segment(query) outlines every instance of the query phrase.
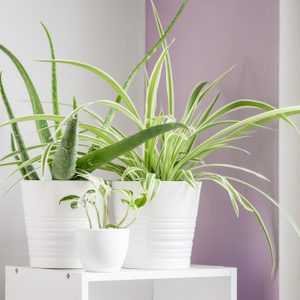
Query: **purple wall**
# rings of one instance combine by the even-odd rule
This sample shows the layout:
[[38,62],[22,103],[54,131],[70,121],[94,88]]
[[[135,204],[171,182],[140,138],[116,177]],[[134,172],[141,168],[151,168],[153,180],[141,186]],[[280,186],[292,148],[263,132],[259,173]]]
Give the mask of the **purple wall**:
[[[191,0],[172,34],[176,39],[171,49],[175,84],[175,91],[178,117],[183,110],[186,100],[194,85],[199,81],[215,79],[222,72],[237,62],[239,66],[218,86],[223,94],[223,103],[240,98],[260,99],[277,106],[278,102],[277,80],[278,74],[278,0]],[[198,263],[234,266],[238,268],[238,300],[278,300],[278,279],[271,279],[271,268],[269,252],[263,235],[254,217],[242,211],[240,218],[236,219],[227,196],[220,187],[207,183],[203,187],[192,262]],[[270,179],[271,183],[261,182],[237,172],[231,174],[255,183],[273,197],[277,199],[278,173],[277,154],[278,156],[277,132],[260,131],[242,145],[253,154],[249,156],[235,152],[231,153],[224,151],[211,157],[209,161],[222,162],[234,162],[261,172]],[[277,229],[277,215],[267,201],[253,191],[242,187],[241,191],[252,200],[264,218],[273,238]],[[157,7],[165,28],[182,2],[171,0],[156,0]],[[151,11],[150,1],[147,0],[147,49],[158,39]],[[165,93],[160,92],[161,100]]]

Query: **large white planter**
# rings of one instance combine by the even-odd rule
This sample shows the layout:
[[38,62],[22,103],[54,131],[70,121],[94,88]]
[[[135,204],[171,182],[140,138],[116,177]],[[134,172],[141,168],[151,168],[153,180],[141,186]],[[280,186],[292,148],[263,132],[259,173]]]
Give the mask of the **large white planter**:
[[128,247],[129,237],[129,229],[80,229],[77,234],[77,244],[82,264],[86,271],[97,272],[115,272],[120,271],[125,260]]
[[64,203],[59,206],[59,200],[63,197],[72,194],[82,196],[92,185],[87,181],[58,181],[23,181],[21,184],[25,221],[31,267],[50,268],[82,268],[78,253],[76,247],[76,231],[81,228],[88,228],[88,222],[83,209],[70,209],[70,203]]
[[[124,267],[128,268],[151,269],[173,269],[188,268],[190,264],[192,248],[199,203],[201,183],[198,189],[193,189],[187,182],[161,182],[160,187],[155,197],[151,203],[140,209],[138,219],[130,228],[130,235],[128,252]],[[139,182],[126,182],[116,181],[111,183],[114,189],[127,189],[132,191],[136,197],[143,191]],[[113,195],[114,210],[116,221],[120,220],[124,213],[125,205],[121,203],[122,193],[115,192]]]

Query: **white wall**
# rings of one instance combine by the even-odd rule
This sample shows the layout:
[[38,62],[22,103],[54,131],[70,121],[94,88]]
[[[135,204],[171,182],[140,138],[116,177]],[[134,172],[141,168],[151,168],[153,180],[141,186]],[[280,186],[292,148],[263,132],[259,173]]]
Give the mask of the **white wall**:
[[[300,4],[299,0],[280,0],[280,59],[279,88],[280,106],[300,105]],[[284,206],[292,215],[298,224],[300,224],[300,151],[299,135],[292,129],[282,122],[280,125],[279,146],[279,193],[280,205]],[[279,241],[280,249],[279,280],[280,300],[298,300],[300,293],[300,244],[299,239],[288,223],[282,215],[280,217],[280,237]],[[299,118],[296,125],[300,125]]]
[[[41,1],[37,0],[0,0],[1,13],[0,24],[0,42],[18,56],[28,70],[43,100],[50,101],[50,66],[31,61],[33,59],[50,57],[47,41],[39,21],[45,22],[53,36],[57,57],[62,58],[74,59],[94,64],[108,72],[121,83],[125,80],[130,71],[144,54],[145,36],[145,0],[139,0],[62,0]],[[17,188],[0,200],[0,299],[4,299],[4,265],[15,264],[26,265],[28,261],[26,241],[19,188]],[[113,99],[114,93],[99,79],[83,71],[70,67],[59,66],[59,96],[62,101],[71,103],[72,96],[76,96],[80,103],[94,99]],[[28,99],[23,83],[11,62],[4,54],[0,53],[0,68],[3,72],[3,77],[8,96],[13,104],[15,110],[15,114],[19,116],[25,113],[30,113],[30,104],[23,101]],[[143,91],[143,80],[141,75],[131,89],[130,94],[139,108],[142,109]],[[9,151],[8,129],[0,129],[0,154],[3,155]],[[22,126],[28,145],[36,140],[33,126]],[[117,122],[122,122],[123,130],[132,131],[134,127],[118,118]],[[0,121],[6,120],[3,106],[0,106]],[[1,178],[7,174],[8,169],[0,168],[0,174]],[[2,192],[7,183],[1,183],[0,188]],[[105,113],[105,108],[97,109]]]

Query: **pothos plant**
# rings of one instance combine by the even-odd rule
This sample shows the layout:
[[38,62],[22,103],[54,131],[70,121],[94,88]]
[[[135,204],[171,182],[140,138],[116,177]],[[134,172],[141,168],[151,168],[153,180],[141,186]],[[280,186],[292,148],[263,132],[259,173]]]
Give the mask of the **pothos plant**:
[[[263,124],[276,120],[281,119],[298,130],[289,117],[300,114],[300,106],[276,108],[264,102],[250,99],[240,99],[224,105],[216,109],[216,105],[220,97],[220,92],[210,97],[218,83],[233,69],[231,68],[212,82],[202,81],[195,86],[187,100],[185,109],[179,121],[185,125],[175,131],[165,133],[145,143],[141,154],[134,150],[120,156],[121,163],[115,163],[111,165],[106,165],[104,169],[117,173],[123,180],[132,181],[143,181],[150,174],[154,174],[157,179],[164,181],[186,181],[196,188],[198,181],[212,181],[226,190],[237,218],[241,208],[253,214],[259,223],[265,235],[270,251],[274,269],[275,265],[274,251],[271,239],[262,217],[259,212],[247,197],[239,191],[235,184],[241,184],[258,192],[279,209],[287,218],[300,237],[300,230],[287,211],[268,195],[257,187],[237,177],[223,175],[216,169],[236,169],[264,180],[268,180],[264,175],[239,165],[215,162],[206,164],[206,159],[214,152],[226,149],[240,151],[248,153],[245,149],[235,146],[233,142],[246,138],[253,129],[265,128]],[[108,116],[102,125],[105,130],[112,128],[112,120],[117,109],[132,120],[140,131],[168,122],[175,122],[175,97],[171,62],[166,35],[153,2],[151,1],[156,24],[162,41],[162,53],[156,62],[150,75],[146,74],[146,90],[145,111],[143,115],[137,115],[133,109],[124,101],[125,106],[119,103],[123,98],[118,96],[117,103],[110,103],[111,108]],[[166,86],[168,103],[167,111],[157,109],[158,105],[158,90],[163,67],[165,67]],[[70,64],[98,74],[98,70],[94,67],[77,61],[56,60],[57,63]],[[232,118],[231,113],[238,110],[249,111],[252,116],[238,120]],[[69,118],[91,105],[98,104],[108,104],[98,101],[82,105],[73,111]],[[181,9],[186,5],[187,1],[183,2]],[[103,139],[104,146],[108,143]]]
[[[68,195],[62,198],[59,202],[61,205],[66,202],[70,204],[71,209],[84,209],[90,229],[96,228],[103,229],[115,228],[116,229],[127,228],[135,222],[137,218],[139,209],[144,206],[147,202],[151,202],[155,194],[158,187],[158,181],[153,178],[153,174],[149,174],[142,183],[143,192],[136,198],[131,190],[123,189],[113,189],[107,181],[101,177],[97,177],[89,173],[84,172],[80,174],[80,177],[86,179],[91,183],[92,187],[86,191],[85,191],[83,195]],[[111,222],[108,202],[111,194],[116,192],[122,193],[123,197],[121,200],[126,207],[124,215],[118,223]],[[93,224],[93,219],[97,219],[97,224]],[[92,214],[96,216],[92,219]]]
[[[100,100],[93,104],[109,105],[112,109],[106,120],[102,119],[98,114],[88,108],[91,104],[77,107],[75,96],[73,102],[73,111],[67,116],[61,116],[60,111],[60,105],[57,87],[57,78],[55,54],[52,38],[46,26],[42,22],[50,47],[52,71],[52,102],[53,114],[45,114],[43,104],[33,83],[25,68],[15,55],[4,46],[0,44],[0,51],[7,55],[17,69],[25,84],[31,103],[34,115],[19,117],[15,117],[12,107],[5,91],[1,72],[0,77],[0,91],[8,116],[10,120],[0,124],[0,127],[11,126],[12,131],[11,138],[11,152],[0,159],[0,166],[17,166],[3,180],[7,179],[19,171],[22,175],[20,179],[11,186],[12,187],[21,180],[38,180],[44,178],[48,167],[53,180],[69,180],[81,178],[77,173],[92,172],[100,168],[105,169],[119,169],[119,166],[111,161],[119,157],[122,160],[135,160],[138,155],[137,151],[132,151],[126,157],[122,156],[127,152],[134,149],[145,142],[165,132],[174,130],[184,125],[174,122],[160,124],[143,129],[131,136],[127,137],[112,125],[106,126],[112,119],[117,110],[129,112],[130,116],[137,118],[138,113],[131,99],[126,92],[137,73],[157,50],[173,27],[183,10],[185,3],[177,13],[163,36],[137,65],[130,74],[123,87],[107,73],[97,68],[86,65],[86,69],[91,70],[107,83],[118,95],[116,101]],[[25,141],[19,128],[19,122],[35,121],[37,133],[41,143],[29,147],[25,145]],[[92,123],[85,123],[78,120],[79,111],[94,119]],[[42,153],[31,157],[29,152],[38,149],[42,149]],[[119,104],[120,100],[126,103],[128,109],[124,111],[123,106]],[[54,122],[54,130],[48,125],[48,121]],[[36,163],[40,163],[40,167],[36,167]],[[41,168],[40,174],[36,171]]]

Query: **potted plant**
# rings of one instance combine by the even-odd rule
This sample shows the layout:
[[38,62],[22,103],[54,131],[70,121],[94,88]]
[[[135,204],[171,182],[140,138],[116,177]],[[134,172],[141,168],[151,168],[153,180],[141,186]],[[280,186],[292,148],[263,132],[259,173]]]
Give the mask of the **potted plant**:
[[[96,113],[85,106],[77,106],[75,97],[73,101],[73,111],[67,116],[61,116],[57,85],[56,63],[52,60],[52,98],[53,114],[45,114],[38,92],[24,67],[14,54],[1,44],[0,50],[8,56],[19,72],[26,86],[34,114],[30,116],[15,117],[3,83],[2,73],[0,77],[0,92],[10,120],[0,124],[0,127],[11,126],[12,131],[11,140],[11,152],[0,159],[2,166],[17,166],[3,179],[6,180],[18,172],[22,175],[10,188],[21,182],[22,195],[31,267],[58,268],[81,268],[81,264],[76,250],[75,233],[78,228],[88,228],[88,223],[82,210],[71,210],[65,206],[59,206],[59,199],[69,194],[83,195],[84,191],[91,189],[91,184],[81,176],[82,172],[92,172],[99,168],[119,168],[113,161],[147,141],[167,131],[183,126],[177,123],[169,123],[146,128],[131,136],[127,137],[119,130],[112,126],[108,128],[103,127],[104,120]],[[98,68],[96,73],[109,84],[127,104],[132,115],[136,115],[135,107],[126,91],[131,81],[137,72],[155,51],[163,40],[162,38],[158,43],[136,67],[129,78],[124,89],[110,76]],[[27,146],[19,128],[19,122],[35,121],[36,131],[41,142],[37,145]],[[51,60],[55,59],[54,49],[52,39],[46,26],[42,24],[49,42],[51,53]],[[93,118],[91,123],[81,122],[78,117],[81,112]],[[98,102],[107,105],[115,102],[102,100]],[[48,121],[54,122],[54,130],[48,125]],[[136,155],[134,150],[126,158],[133,159],[132,154]],[[42,150],[38,155],[32,151]],[[120,107],[116,104],[115,109],[120,109]]]
[[[137,217],[138,209],[145,205],[148,193],[146,184],[146,180],[143,186],[145,190],[136,199],[131,191],[123,190],[113,190],[110,186],[104,179],[94,176],[88,173],[80,174],[91,183],[92,187],[80,196],[75,194],[65,196],[60,200],[60,204],[66,202],[70,202],[70,206],[73,210],[79,208],[84,210],[89,224],[89,228],[83,228],[78,230],[77,235],[77,249],[83,266],[87,271],[96,272],[115,272],[120,270],[125,260],[128,247],[129,237],[129,226],[134,223]],[[111,222],[111,216],[109,213],[109,206],[108,199],[114,191],[123,194],[120,203],[125,209],[124,213],[121,219],[118,223]],[[96,216],[96,221],[93,222],[92,214]]]
[[[186,107],[180,120],[185,126],[173,132],[166,133],[145,143],[142,153],[132,152],[133,160],[129,158],[130,152],[125,155],[128,159],[123,160],[121,165],[106,168],[118,174],[121,180],[112,183],[112,188],[131,190],[136,197],[142,191],[141,182],[150,174],[160,182],[159,186],[155,184],[157,192],[150,203],[141,208],[139,218],[131,228],[129,247],[125,267],[155,269],[184,268],[189,267],[199,200],[200,184],[211,181],[224,188],[228,195],[233,208],[238,217],[241,208],[253,214],[257,219],[265,235],[270,251],[274,269],[275,265],[274,250],[268,231],[260,214],[248,198],[235,187],[235,183],[239,183],[260,193],[269,201],[279,208],[282,213],[286,216],[299,236],[300,231],[288,213],[282,208],[269,196],[255,186],[238,178],[220,174],[218,169],[236,169],[248,173],[261,179],[266,180],[265,176],[241,166],[221,163],[206,164],[206,158],[211,154],[219,150],[228,149],[239,151],[246,151],[235,146],[232,142],[246,137],[250,130],[258,128],[264,128],[264,124],[274,120],[281,119],[298,130],[289,117],[300,113],[300,106],[277,108],[273,107],[262,101],[245,99],[237,100],[216,109],[220,94],[214,95],[209,102],[208,97],[217,85],[232,69],[232,68],[212,82],[203,81],[196,85],[186,103]],[[126,107],[118,108],[135,123],[140,130],[169,121],[175,122],[174,107],[175,103],[169,47],[165,38],[165,34],[155,7],[152,1],[153,10],[158,30],[163,41],[162,45],[163,50],[154,67],[150,76],[146,76],[146,91],[145,114],[141,116],[132,115]],[[157,110],[158,104],[157,96],[158,88],[163,66],[165,66],[168,107],[166,112]],[[113,193],[116,219],[120,219],[124,209],[120,204],[121,193]],[[230,113],[240,109],[248,110],[251,116],[240,120],[231,119]],[[62,63],[72,64],[96,73],[94,67],[73,61],[58,61]],[[105,122],[106,129],[110,126],[114,113],[115,106],[111,104],[112,108]],[[202,107],[206,101],[206,107]],[[188,2],[184,1],[183,6]]]

